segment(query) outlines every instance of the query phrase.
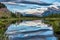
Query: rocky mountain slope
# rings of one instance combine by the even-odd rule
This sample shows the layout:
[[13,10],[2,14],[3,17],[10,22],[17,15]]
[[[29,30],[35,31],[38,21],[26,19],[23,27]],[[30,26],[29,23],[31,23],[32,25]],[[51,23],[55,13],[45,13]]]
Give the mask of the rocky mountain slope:
[[53,7],[48,7],[48,10],[43,13],[42,15],[45,16],[52,14],[56,14],[55,13],[59,14],[60,12],[60,6],[51,6]]
[[[26,9],[22,10],[17,8],[17,9],[12,7],[13,9],[13,11],[14,9],[16,13],[18,13],[18,12],[24,16],[34,16],[32,15],[37,16],[46,16],[50,14],[53,14],[58,13],[56,14],[60,13],[60,3],[58,2],[56,2],[51,5],[47,7],[46,6],[42,7],[33,8],[31,4],[31,6],[32,8],[29,7],[29,4],[28,7],[25,3],[24,5],[22,4],[18,5],[20,4],[17,5],[21,6],[26,6],[30,9]],[[16,5],[18,4],[13,2],[8,2],[9,5]],[[8,6],[6,7],[10,8]],[[25,7],[21,7],[23,8]],[[6,1],[6,3],[7,3],[7,2]],[[9,9],[9,10],[10,10],[11,9]],[[17,10],[15,10],[15,9],[16,9]]]
[[0,18],[6,18],[11,17],[11,13],[4,4],[0,3]]
[[41,17],[39,16],[47,16],[48,15],[57,13],[58,15],[60,12],[60,6],[50,6],[46,8],[39,8],[33,9],[29,9],[21,11],[18,11],[24,16],[31,16],[32,15],[37,16]]

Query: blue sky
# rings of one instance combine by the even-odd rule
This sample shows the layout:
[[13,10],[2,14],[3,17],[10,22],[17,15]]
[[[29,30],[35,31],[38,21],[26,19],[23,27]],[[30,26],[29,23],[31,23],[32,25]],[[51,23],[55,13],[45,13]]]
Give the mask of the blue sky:
[[[47,2],[47,3],[53,3],[53,2],[58,1],[60,2],[60,0],[27,0],[27,1],[43,1],[43,2]],[[21,1],[21,0],[6,0],[6,1]],[[5,1],[5,0],[0,0],[0,1]],[[24,0],[25,2],[26,0]],[[23,0],[22,0],[23,1]]]
[[56,1],[57,0],[39,0],[41,1],[49,3],[52,3]]
[[[10,5],[4,4],[7,6],[8,10],[12,11],[13,12],[20,10],[24,10],[32,8],[43,7],[43,6],[31,4],[32,5],[28,4],[29,5],[25,4],[23,5],[20,3],[16,3],[16,5]],[[60,0],[32,0],[35,1],[42,1],[48,3],[52,3],[57,2],[57,3],[55,4],[57,4],[58,3],[58,4],[60,4],[59,2],[60,2]],[[28,1],[33,1],[31,0],[25,0]],[[18,1],[20,0],[15,0]],[[44,7],[46,7],[45,5]]]

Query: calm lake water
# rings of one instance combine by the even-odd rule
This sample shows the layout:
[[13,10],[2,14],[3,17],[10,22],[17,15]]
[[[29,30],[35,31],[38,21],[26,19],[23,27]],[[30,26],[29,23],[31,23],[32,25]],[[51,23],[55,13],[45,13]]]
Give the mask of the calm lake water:
[[7,35],[9,40],[57,40],[57,36],[56,38],[53,33],[54,33],[53,30],[52,26],[47,25],[49,24],[45,24],[41,21],[43,20],[35,20],[31,21],[23,21],[19,23],[11,24],[8,28],[6,32]]
[[[33,21],[23,21],[19,23],[12,24],[7,28],[6,33],[8,37],[9,40],[58,40],[57,37],[54,36],[54,34],[52,26],[47,25],[49,24],[45,24],[40,20],[35,20]],[[33,9],[42,8],[46,8],[50,6],[50,5],[45,6],[47,5],[43,5],[29,4],[19,3],[11,4],[5,3],[7,4],[3,3],[7,6],[8,10],[9,10],[13,12],[17,12],[25,10]],[[53,0],[49,1],[45,0],[45,2],[51,2],[52,3],[57,1],[55,0]]]

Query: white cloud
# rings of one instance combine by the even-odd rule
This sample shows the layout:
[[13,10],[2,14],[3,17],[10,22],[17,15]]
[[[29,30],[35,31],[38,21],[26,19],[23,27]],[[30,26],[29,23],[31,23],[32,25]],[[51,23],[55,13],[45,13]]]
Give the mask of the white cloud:
[[23,14],[23,13],[28,14],[37,14],[35,13],[39,14],[37,13],[41,14],[45,11],[49,9],[45,8],[38,8],[36,9],[25,9],[25,10],[13,9],[15,12],[19,12]]
[[0,3],[7,4],[17,4],[14,2],[2,2]]
[[60,6],[60,2],[54,2],[53,5]]

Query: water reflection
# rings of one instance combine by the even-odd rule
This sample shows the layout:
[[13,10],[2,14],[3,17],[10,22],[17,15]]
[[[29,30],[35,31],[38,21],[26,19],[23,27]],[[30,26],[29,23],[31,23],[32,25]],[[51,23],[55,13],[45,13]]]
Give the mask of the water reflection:
[[36,20],[32,21],[25,21],[21,22],[18,24],[19,23],[12,24],[9,26],[5,34],[8,36],[9,40],[56,40],[58,39],[54,36],[53,32],[53,28],[50,26],[47,25],[49,24],[45,24],[40,20]]

